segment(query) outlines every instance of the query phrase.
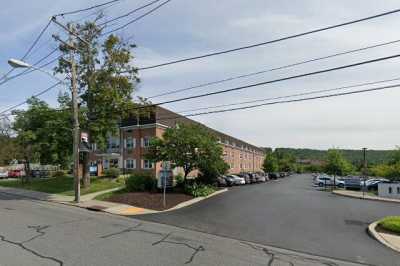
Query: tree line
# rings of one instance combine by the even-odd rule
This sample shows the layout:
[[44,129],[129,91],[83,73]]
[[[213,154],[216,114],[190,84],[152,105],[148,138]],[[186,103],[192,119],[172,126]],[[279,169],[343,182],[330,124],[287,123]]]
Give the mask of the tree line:
[[[361,176],[363,175],[387,178],[396,181],[400,181],[400,148],[390,151],[378,151],[378,154],[384,152],[386,158],[382,159],[377,159],[367,160],[367,166],[364,170],[363,160],[358,159],[353,161],[348,159],[349,150],[331,149],[324,151],[305,149],[292,149],[281,148],[273,150],[271,149],[266,149],[266,154],[263,166],[265,172],[313,172],[326,173],[332,175],[339,176],[356,175]],[[312,156],[304,156],[310,152],[314,155]],[[306,163],[301,160],[315,160]],[[358,152],[362,155],[362,151],[352,151],[352,153]],[[370,151],[367,151],[367,159],[370,155]],[[300,155],[292,150],[300,151]],[[376,156],[377,151],[371,151]],[[319,156],[315,156],[317,153]]]

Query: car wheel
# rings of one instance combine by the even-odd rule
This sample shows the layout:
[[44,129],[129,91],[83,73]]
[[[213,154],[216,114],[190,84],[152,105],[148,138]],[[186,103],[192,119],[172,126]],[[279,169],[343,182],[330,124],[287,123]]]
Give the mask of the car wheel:
[[339,189],[340,188],[344,188],[344,184],[338,184]]
[[325,184],[321,182],[317,185],[320,187],[323,187],[324,185]]

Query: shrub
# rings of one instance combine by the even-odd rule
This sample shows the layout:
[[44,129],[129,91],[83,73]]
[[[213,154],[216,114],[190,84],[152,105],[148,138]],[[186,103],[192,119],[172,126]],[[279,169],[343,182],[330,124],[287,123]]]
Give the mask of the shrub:
[[176,176],[175,175],[176,187],[181,188],[185,187],[184,186],[184,177],[180,174]]
[[57,178],[61,178],[66,176],[66,173],[65,172],[61,170],[58,170],[52,173],[53,178],[54,177]]
[[193,184],[185,186],[185,193],[190,195],[194,197],[204,197],[209,195],[215,192],[216,191],[214,187],[212,186],[194,183]]
[[387,230],[395,233],[400,234],[400,216],[388,216],[390,217],[386,217],[380,221],[379,221],[378,225]]
[[114,178],[118,178],[120,174],[120,170],[117,168],[112,168],[108,169],[104,171],[104,175],[105,177]]
[[139,173],[141,174],[133,174],[128,177],[125,182],[126,188],[129,192],[138,192],[151,191],[155,190],[157,185],[157,181],[152,175],[143,173]]

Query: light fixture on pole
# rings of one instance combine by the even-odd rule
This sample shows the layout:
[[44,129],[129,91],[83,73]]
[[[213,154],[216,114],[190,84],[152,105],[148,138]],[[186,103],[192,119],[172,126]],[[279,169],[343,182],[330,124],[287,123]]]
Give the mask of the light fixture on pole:
[[32,65],[26,62],[16,59],[11,58],[11,59],[8,60],[8,64],[12,67],[15,68],[28,68],[36,70],[41,72],[60,82],[65,85],[66,84],[65,81],[52,74],[52,73],[43,69]]
[[[79,125],[78,114],[77,93],[76,68],[75,61],[71,57],[71,68],[72,76],[71,74],[72,91],[73,113],[74,120],[73,137],[73,146],[74,168],[74,179],[75,201],[80,203],[80,189],[79,166],[79,142],[80,144],[79,135],[79,130],[80,132]],[[57,77],[50,72],[20,60],[12,58],[8,60],[8,64],[14,68],[28,68],[40,71],[40,72],[44,73],[54,79],[67,86],[65,81]]]

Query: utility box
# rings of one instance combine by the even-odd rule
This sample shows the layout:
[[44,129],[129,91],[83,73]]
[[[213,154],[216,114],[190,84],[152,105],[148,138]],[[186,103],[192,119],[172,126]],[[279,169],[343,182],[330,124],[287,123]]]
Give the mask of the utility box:
[[400,183],[379,183],[378,186],[378,196],[381,197],[391,198],[400,199]]

